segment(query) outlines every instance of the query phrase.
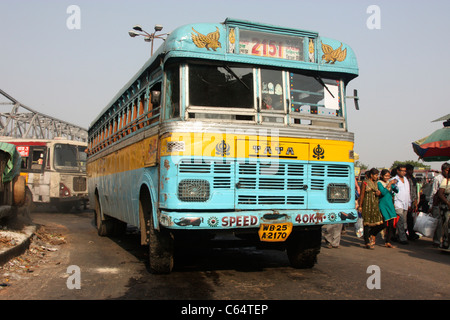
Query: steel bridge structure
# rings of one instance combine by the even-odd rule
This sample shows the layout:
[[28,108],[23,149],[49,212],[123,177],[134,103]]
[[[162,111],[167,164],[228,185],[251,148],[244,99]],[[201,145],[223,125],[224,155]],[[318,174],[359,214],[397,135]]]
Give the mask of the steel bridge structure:
[[[44,114],[34,110],[29,107],[24,105],[17,100],[0,89],[0,95],[7,99],[5,103],[0,101],[0,136],[4,136],[13,138],[36,139],[53,139],[57,137],[61,137],[66,139],[78,141],[87,142],[88,133],[86,129]],[[2,110],[9,108],[3,106],[11,106],[10,110]]]

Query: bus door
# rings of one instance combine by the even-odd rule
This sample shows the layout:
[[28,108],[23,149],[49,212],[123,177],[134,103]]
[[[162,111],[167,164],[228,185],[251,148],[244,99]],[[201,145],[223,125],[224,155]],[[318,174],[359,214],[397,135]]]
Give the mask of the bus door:
[[287,140],[285,141],[276,139],[268,142],[264,136],[263,140],[243,140],[238,139],[237,146],[241,150],[248,150],[245,157],[237,157],[237,162],[235,168],[236,184],[235,205],[235,209],[306,209],[308,202],[308,163],[309,143],[294,142]]

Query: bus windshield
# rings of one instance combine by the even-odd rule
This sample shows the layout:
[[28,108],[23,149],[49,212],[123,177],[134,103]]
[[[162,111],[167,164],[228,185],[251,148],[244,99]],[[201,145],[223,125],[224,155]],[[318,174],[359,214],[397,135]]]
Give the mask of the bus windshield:
[[[262,113],[262,122],[271,122],[280,124],[301,125],[335,126],[340,127],[343,120],[341,89],[343,85],[343,81],[336,79],[323,78],[317,75],[306,75],[298,71],[292,71],[262,68],[258,69],[245,66],[211,65],[189,64],[189,118],[201,118],[239,120],[256,120],[254,110]],[[248,116],[235,116],[240,114]],[[211,112],[208,115],[208,108]],[[241,113],[236,113],[238,109]]]
[[197,106],[222,107],[249,108],[253,108],[253,70],[250,68],[222,66],[200,65],[190,65],[189,79],[190,89],[190,104]]
[[85,147],[81,146],[66,144],[56,144],[54,148],[54,166],[56,170],[63,171],[86,171],[86,160],[87,156],[84,151]]

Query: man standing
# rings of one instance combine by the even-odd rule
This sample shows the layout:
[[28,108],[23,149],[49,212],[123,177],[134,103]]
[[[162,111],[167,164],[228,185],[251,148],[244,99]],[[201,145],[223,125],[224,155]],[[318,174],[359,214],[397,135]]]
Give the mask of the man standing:
[[399,165],[397,168],[397,175],[393,179],[397,180],[396,184],[399,190],[394,199],[394,204],[395,210],[399,218],[397,225],[397,233],[398,239],[400,244],[408,244],[405,228],[407,227],[407,215],[408,211],[411,206],[411,202],[410,187],[408,180],[406,177],[406,165]]
[[441,239],[443,236],[443,229],[441,226],[445,223],[444,214],[446,212],[441,212],[442,208],[440,208],[440,200],[438,196],[438,191],[441,184],[444,179],[448,176],[450,168],[450,163],[444,163],[441,167],[441,173],[434,178],[432,186],[432,190],[430,195],[431,211],[433,217],[438,219],[438,227],[437,227],[433,237],[433,245],[438,247],[441,243]]
[[414,170],[414,166],[410,164],[406,164],[406,177],[408,181],[410,188],[411,207],[408,210],[407,216],[407,220],[408,240],[415,240],[420,237],[415,233],[414,228],[414,213],[417,212],[418,202],[418,192],[417,179],[413,176]]

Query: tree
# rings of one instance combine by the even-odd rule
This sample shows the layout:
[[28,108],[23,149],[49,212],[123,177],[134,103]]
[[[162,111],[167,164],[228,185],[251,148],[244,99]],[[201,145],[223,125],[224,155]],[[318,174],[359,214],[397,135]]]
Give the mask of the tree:
[[366,170],[368,169],[368,165],[364,164],[359,161],[356,161],[354,165],[355,167],[359,167],[362,170]]
[[391,167],[391,168],[395,168],[399,165],[405,165],[409,164],[415,167],[419,167],[424,168],[427,170],[431,169],[431,167],[430,165],[426,165],[420,162],[411,160],[406,160],[404,161],[394,161],[394,162]]

